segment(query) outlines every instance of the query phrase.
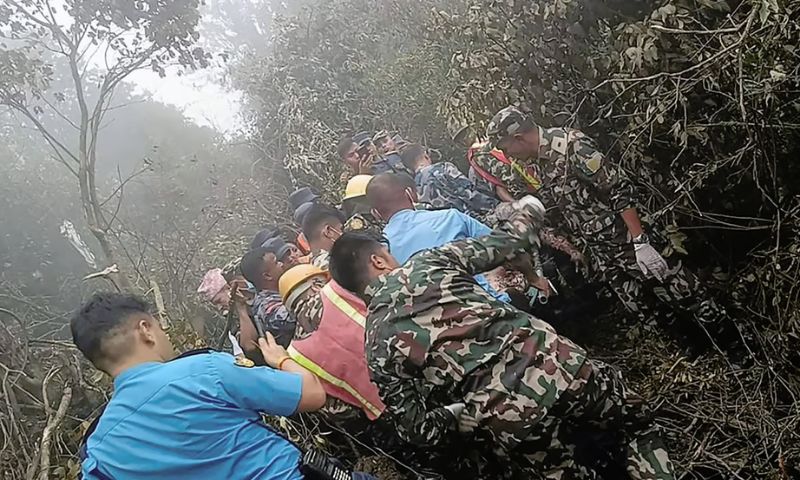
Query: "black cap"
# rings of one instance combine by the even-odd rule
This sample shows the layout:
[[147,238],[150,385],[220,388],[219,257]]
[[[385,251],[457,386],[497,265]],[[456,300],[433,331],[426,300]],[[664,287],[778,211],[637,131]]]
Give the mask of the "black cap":
[[292,247],[287,243],[280,237],[275,237],[267,240],[262,244],[260,246],[264,248],[269,252],[274,254],[280,261],[288,254]]
[[280,233],[276,225],[269,225],[263,229],[258,232],[251,241],[250,248],[253,249],[257,248],[261,246],[268,240],[272,238],[278,237]]
[[296,224],[302,226],[305,217],[315,204],[312,200],[308,202],[304,203],[298,207],[294,210],[293,219]]
[[290,207],[293,212],[295,211],[302,205],[309,202],[313,202],[315,200],[320,197],[309,187],[303,187],[291,193],[288,198],[289,203]]

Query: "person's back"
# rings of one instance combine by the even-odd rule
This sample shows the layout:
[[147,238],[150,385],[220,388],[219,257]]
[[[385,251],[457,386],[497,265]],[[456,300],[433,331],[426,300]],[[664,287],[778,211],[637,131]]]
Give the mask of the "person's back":
[[392,253],[402,264],[419,251],[441,246],[451,241],[466,238],[488,234],[491,230],[476,220],[454,209],[434,210],[416,210],[409,209],[398,212],[390,218],[384,229],[384,234],[389,241]]
[[[491,233],[491,229],[478,221],[454,209],[436,210],[414,210],[409,209],[398,212],[392,216],[384,229],[384,235],[389,242],[392,254],[403,264],[416,253],[432,248],[439,247],[455,240],[477,237]],[[511,302],[507,294],[498,292],[491,287],[483,275],[476,275],[475,278],[479,285],[496,298],[505,302]]]
[[232,356],[214,352],[194,355],[164,363],[152,362],[140,364],[121,373],[114,381],[115,391],[94,432],[89,436],[86,446],[87,457],[83,464],[84,478],[144,479],[193,478],[302,479],[299,470],[299,450],[262,424],[259,411],[280,415],[294,414],[300,399],[301,377],[262,367],[249,368],[237,365]]
[[422,167],[416,173],[415,179],[420,201],[431,204],[435,208],[453,208],[474,217],[480,218],[488,214],[500,203],[494,196],[488,195],[482,191],[450,162],[440,162]]

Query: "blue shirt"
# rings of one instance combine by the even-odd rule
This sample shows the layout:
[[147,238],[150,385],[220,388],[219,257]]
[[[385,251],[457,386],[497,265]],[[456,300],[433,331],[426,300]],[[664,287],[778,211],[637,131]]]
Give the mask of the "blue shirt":
[[[409,258],[420,251],[441,246],[452,241],[483,236],[491,233],[491,229],[487,226],[471,217],[454,209],[436,210],[408,210],[399,211],[393,215],[383,230],[384,235],[389,241],[390,253],[403,265]],[[498,292],[491,287],[483,275],[475,275],[476,282],[494,297],[509,304],[511,298],[505,293]]]
[[293,480],[302,478],[299,469],[300,451],[286,440],[261,424],[259,412],[286,416],[295,413],[301,397],[302,381],[301,376],[264,367],[245,368],[235,365],[233,355],[213,352],[191,356],[164,363],[143,363],[126,370],[114,380],[115,391],[96,428],[87,441],[87,456],[82,465],[83,478],[87,480],[104,479],[225,479],[232,478]]

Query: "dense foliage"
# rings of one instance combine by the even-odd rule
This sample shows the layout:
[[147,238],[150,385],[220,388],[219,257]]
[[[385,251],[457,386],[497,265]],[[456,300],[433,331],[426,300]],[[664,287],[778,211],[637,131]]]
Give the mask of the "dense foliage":
[[[463,126],[478,134],[496,109],[513,102],[532,112],[543,125],[569,125],[586,131],[636,179],[644,209],[662,224],[671,242],[667,252],[695,268],[733,315],[741,339],[692,360],[654,325],[627,325],[615,311],[582,327],[578,337],[597,357],[618,364],[654,405],[683,478],[789,478],[800,473],[800,287],[800,165],[797,161],[800,120],[800,0],[441,0],[211,1],[213,22],[203,33],[213,40],[212,49],[200,38],[198,2],[9,0],[0,6],[0,102],[3,106],[0,153],[3,170],[0,246],[0,398],[1,477],[6,478],[76,478],[75,446],[109,387],[68,345],[65,319],[83,294],[112,286],[102,277],[84,280],[93,270],[57,230],[67,218],[93,249],[98,226],[131,289],[163,302],[173,338],[184,346],[217,340],[221,322],[192,294],[203,271],[236,256],[260,224],[286,218],[285,193],[294,186],[313,185],[334,203],[343,189],[334,146],[341,134],[386,128],[439,150],[446,159],[463,162],[463,147],[450,139]],[[190,123],[179,112],[134,94],[119,77],[133,67],[165,72],[169,63],[201,68],[216,57],[227,59],[234,86],[244,92],[246,131],[229,139]],[[71,7],[52,17],[63,25],[61,33],[39,26],[25,13],[48,4]],[[324,443],[328,437],[314,420],[283,425],[295,439]],[[107,44],[116,51],[111,68],[81,57]],[[45,445],[43,432],[57,417],[68,388],[67,412]],[[82,115],[83,103],[102,108],[96,124]],[[351,442],[341,442],[339,453],[369,453]],[[58,34],[71,41],[80,48],[59,53]],[[97,140],[81,145],[80,131]],[[91,167],[95,181],[80,184]],[[110,90],[102,88],[108,78],[118,79]]]
[[280,24],[272,53],[247,59],[237,72],[238,84],[247,94],[252,136],[275,165],[286,165],[294,183],[315,185],[335,198],[341,190],[334,148],[337,135],[362,129],[389,128],[441,150],[457,161],[463,153],[448,139],[461,126],[480,132],[494,111],[510,103],[530,110],[543,125],[568,125],[588,132],[636,179],[645,209],[662,224],[671,243],[664,254],[681,255],[685,263],[697,268],[734,315],[747,358],[730,361],[725,353],[695,364],[681,360],[678,345],[666,345],[645,328],[633,327],[625,341],[595,342],[594,350],[623,365],[661,409],[662,420],[681,468],[693,478],[766,477],[783,478],[798,461],[798,341],[800,337],[798,201],[798,125],[800,120],[798,54],[800,2],[768,0],[605,1],[446,0],[423,3],[391,0],[383,10],[367,0],[335,0],[322,10],[310,10]]

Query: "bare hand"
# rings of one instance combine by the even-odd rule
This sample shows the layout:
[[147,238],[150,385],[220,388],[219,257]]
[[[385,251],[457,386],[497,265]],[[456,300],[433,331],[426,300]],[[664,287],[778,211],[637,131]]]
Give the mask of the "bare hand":
[[539,290],[540,294],[547,298],[552,294],[552,290],[550,284],[550,283],[546,277],[541,276],[536,278],[529,281],[530,285],[534,287]]
[[374,161],[374,155],[370,153],[361,158],[358,169],[358,174],[372,174]]
[[289,356],[286,350],[281,346],[277,344],[271,333],[266,332],[264,337],[258,338],[258,346],[266,363],[273,368],[278,368],[280,362],[285,358]]
[[247,290],[247,285],[246,281],[242,278],[235,278],[228,284],[230,285],[231,299],[231,304],[237,307],[246,306],[246,298],[242,292]]

